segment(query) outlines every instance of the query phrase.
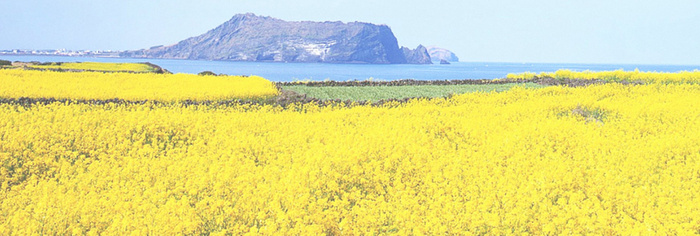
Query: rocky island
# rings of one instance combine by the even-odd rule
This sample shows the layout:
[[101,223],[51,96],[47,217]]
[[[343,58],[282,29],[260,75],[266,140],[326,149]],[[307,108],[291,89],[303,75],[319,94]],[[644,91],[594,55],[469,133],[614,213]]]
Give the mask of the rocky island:
[[437,47],[435,46],[428,46],[427,49],[432,60],[435,61],[443,61],[443,60],[447,62],[458,62],[459,58],[452,52],[446,49]]
[[249,13],[236,15],[228,21],[204,34],[181,41],[175,45],[165,46],[157,46],[146,49],[121,52],[120,57],[143,58],[155,58],[205,60],[253,61],[270,62],[313,62],[336,63],[406,64],[432,64],[430,56],[427,49],[421,45],[414,49],[399,46],[396,38],[388,26],[359,22],[352,22],[348,23],[338,22],[284,21],[276,18],[259,16]]

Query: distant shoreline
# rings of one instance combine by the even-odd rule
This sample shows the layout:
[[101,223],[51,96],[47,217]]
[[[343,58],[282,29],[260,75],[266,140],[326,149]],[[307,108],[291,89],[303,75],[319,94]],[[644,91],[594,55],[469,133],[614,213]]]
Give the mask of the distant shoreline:
[[203,71],[211,71],[217,74],[242,75],[256,75],[277,82],[312,81],[362,81],[366,80],[381,81],[388,81],[409,79],[418,80],[464,80],[505,78],[508,74],[528,72],[536,73],[545,72],[552,72],[562,69],[567,69],[575,71],[582,71],[586,70],[597,71],[623,70],[630,71],[637,69],[644,71],[672,72],[700,70],[700,65],[651,65],[617,64],[586,64],[564,63],[522,63],[500,62],[455,62],[450,65],[372,64],[340,64],[318,63],[278,63],[235,61],[216,61],[173,59],[166,59],[81,56],[29,55],[0,55],[0,59],[12,61],[71,62],[113,62],[117,63],[132,62],[151,62],[173,73],[182,73],[197,74]]
[[66,50],[62,49],[56,50],[27,50],[14,49],[10,50],[0,50],[0,56],[8,55],[11,56],[15,55],[16,56],[57,56],[80,57],[116,57],[120,57],[119,54],[123,51],[103,50]]
[[[129,59],[148,60],[148,59],[159,60],[199,61],[231,62],[260,63],[265,63],[284,64],[288,63],[311,64],[338,64],[361,65],[407,65],[405,64],[381,64],[359,63],[338,63],[316,62],[288,62],[266,61],[248,61],[226,60],[200,60],[176,58],[161,58],[139,57],[122,57],[117,54],[124,51],[110,51],[118,55],[96,54],[57,54],[35,53],[8,53],[9,50],[0,50],[0,57],[5,56],[19,56],[54,57],[87,58]],[[484,63],[501,64],[505,63],[510,64],[525,64],[544,65],[548,64],[571,65],[605,65],[628,66],[667,66],[690,67],[696,67],[700,71],[700,64],[664,64],[642,63],[616,63],[594,62],[526,62],[504,61],[459,61],[450,63]],[[438,61],[433,61],[435,64],[439,64]]]

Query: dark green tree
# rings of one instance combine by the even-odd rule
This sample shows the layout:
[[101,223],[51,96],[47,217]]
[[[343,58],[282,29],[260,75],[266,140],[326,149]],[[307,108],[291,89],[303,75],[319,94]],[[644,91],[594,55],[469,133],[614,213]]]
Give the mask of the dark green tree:
[[199,73],[198,74],[198,75],[203,76],[217,76],[217,74],[211,71],[204,71]]

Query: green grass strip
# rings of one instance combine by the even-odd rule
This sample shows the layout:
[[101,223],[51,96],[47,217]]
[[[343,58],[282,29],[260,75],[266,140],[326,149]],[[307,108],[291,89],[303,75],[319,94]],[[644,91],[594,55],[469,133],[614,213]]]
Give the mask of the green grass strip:
[[336,99],[358,101],[370,100],[375,101],[383,99],[395,99],[415,97],[444,97],[450,94],[460,94],[474,92],[489,92],[494,91],[498,92],[507,90],[517,86],[528,88],[540,88],[545,86],[533,83],[511,83],[507,84],[462,85],[428,85],[406,86],[366,86],[346,87],[342,86],[324,87],[312,87],[300,85],[288,86],[282,86],[282,89],[292,91],[312,97],[320,99]]

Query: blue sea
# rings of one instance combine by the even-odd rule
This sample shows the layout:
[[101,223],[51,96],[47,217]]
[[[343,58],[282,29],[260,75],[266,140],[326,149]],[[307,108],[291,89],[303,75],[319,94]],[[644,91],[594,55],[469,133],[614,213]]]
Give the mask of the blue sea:
[[397,80],[401,79],[434,80],[487,79],[503,78],[510,73],[535,72],[553,72],[560,69],[568,69],[578,71],[589,70],[596,71],[619,70],[632,70],[666,72],[672,72],[700,70],[700,65],[646,65],[624,64],[566,64],[544,63],[509,63],[487,62],[456,62],[449,65],[403,65],[347,64],[306,63],[241,62],[156,59],[108,58],[80,57],[52,56],[20,56],[0,55],[0,59],[14,61],[67,62],[149,62],[160,66],[174,73],[190,73],[194,74],[204,71],[234,75],[258,75],[272,81],[282,82],[311,80],[315,81],[332,80],[337,81],[360,80]]

